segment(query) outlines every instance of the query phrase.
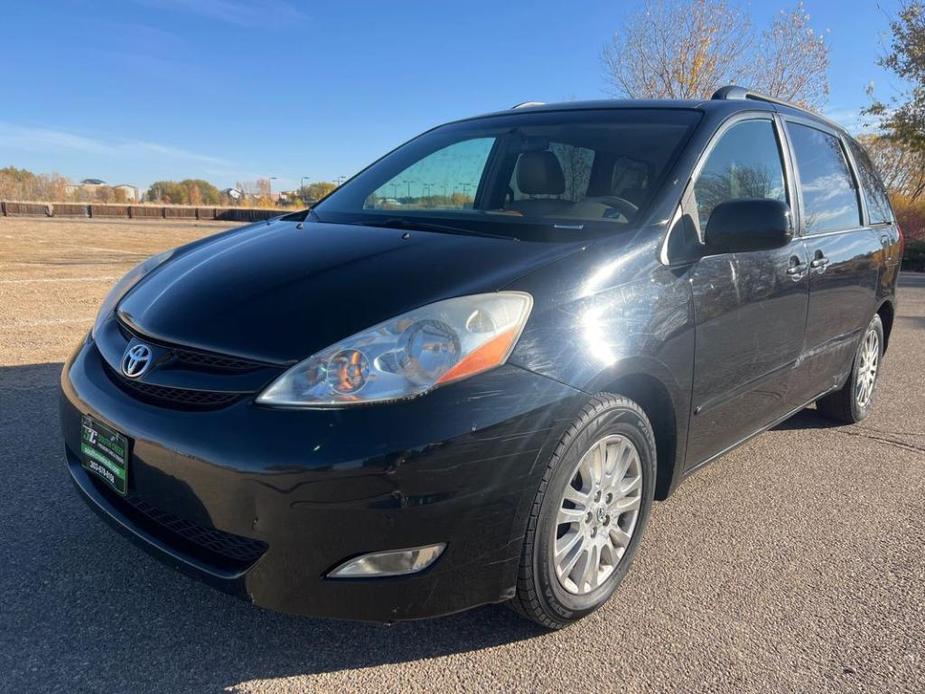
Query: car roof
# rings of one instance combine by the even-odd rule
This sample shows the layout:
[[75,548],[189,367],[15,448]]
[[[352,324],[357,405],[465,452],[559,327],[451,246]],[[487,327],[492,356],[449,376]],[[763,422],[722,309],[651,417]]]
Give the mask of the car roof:
[[[494,116],[522,112],[539,112],[593,110],[610,109],[614,110],[627,109],[643,109],[702,110],[706,111],[721,110],[741,110],[742,101],[737,102],[740,108],[735,108],[735,102],[730,101],[705,99],[695,100],[667,99],[604,99],[600,100],[571,101],[552,103],[530,102],[508,109],[488,113],[476,117]],[[774,110],[773,104],[756,101],[748,101],[749,110]]]
[[636,109],[698,110],[708,114],[729,115],[743,111],[773,112],[810,119],[835,129],[844,135],[851,137],[843,126],[819,114],[797,106],[778,101],[764,100],[760,98],[714,98],[695,100],[667,99],[610,99],[560,102],[556,103],[529,102],[504,110],[491,112],[459,120],[463,121],[521,113],[555,112],[608,109],[613,110]]

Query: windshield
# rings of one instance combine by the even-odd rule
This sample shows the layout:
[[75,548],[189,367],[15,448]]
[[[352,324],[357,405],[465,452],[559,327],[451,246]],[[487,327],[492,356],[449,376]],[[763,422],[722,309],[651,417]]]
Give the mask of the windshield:
[[677,109],[603,109],[529,113],[494,116],[455,123],[427,132],[377,161],[312,209],[319,221],[395,226],[527,238],[572,240],[593,234],[608,233],[638,224],[700,116],[697,111]]

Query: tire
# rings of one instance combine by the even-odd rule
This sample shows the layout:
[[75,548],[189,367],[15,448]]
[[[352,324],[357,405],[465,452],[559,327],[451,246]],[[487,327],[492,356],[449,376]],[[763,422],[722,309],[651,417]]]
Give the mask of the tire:
[[[592,398],[559,442],[546,467],[530,513],[522,551],[516,594],[510,606],[523,616],[548,629],[560,629],[586,616],[607,602],[628,571],[644,531],[653,501],[656,472],[656,447],[651,424],[640,406],[628,398],[609,394],[598,394]],[[567,490],[570,497],[584,500],[580,503],[565,498]]]
[[[882,363],[884,339],[883,326],[879,315],[875,314],[861,338],[852,365],[851,372],[844,386],[837,391],[818,400],[816,404],[819,412],[827,418],[846,423],[856,423],[866,418],[872,410],[878,375]],[[870,366],[871,358],[875,356],[873,367]],[[871,340],[876,343],[871,350]]]

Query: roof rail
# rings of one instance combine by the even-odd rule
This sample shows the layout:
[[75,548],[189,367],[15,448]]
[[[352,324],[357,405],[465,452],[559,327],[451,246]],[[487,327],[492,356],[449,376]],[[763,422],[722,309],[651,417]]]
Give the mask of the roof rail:
[[526,102],[519,103],[513,106],[511,110],[545,105],[545,102],[537,101],[524,101]]
[[800,106],[796,104],[762,94],[737,85],[727,85],[716,90],[711,97],[712,100],[754,100],[783,106],[807,113],[820,120],[836,128],[847,132],[843,126],[835,121],[820,114],[808,108]]
[[766,102],[798,109],[802,110],[806,110],[799,106],[786,101],[762,94],[737,85],[727,85],[716,90],[711,97],[712,100],[743,100],[748,99]]

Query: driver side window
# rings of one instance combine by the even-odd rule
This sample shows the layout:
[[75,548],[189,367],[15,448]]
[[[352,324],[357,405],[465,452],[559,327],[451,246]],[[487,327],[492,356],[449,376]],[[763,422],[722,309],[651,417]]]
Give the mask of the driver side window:
[[724,202],[739,199],[772,199],[786,202],[786,189],[780,148],[771,120],[750,120],[736,124],[726,131],[710,153],[694,185],[694,199],[701,236],[715,207]]

